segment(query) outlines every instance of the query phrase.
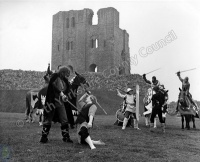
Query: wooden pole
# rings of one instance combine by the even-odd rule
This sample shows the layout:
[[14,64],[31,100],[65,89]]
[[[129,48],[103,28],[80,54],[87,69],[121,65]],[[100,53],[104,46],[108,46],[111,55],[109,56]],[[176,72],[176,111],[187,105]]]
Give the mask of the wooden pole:
[[136,85],[136,118],[139,122],[139,85]]

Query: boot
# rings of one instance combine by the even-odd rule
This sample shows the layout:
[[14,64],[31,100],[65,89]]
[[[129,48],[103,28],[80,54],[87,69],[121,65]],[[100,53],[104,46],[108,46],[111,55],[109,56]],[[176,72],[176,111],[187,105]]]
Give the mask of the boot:
[[145,123],[146,127],[149,127],[149,124],[148,117],[145,117]]
[[51,126],[52,125],[43,125],[42,138],[41,136],[40,143],[47,143],[48,142],[48,138],[47,137],[49,133]]
[[62,140],[65,142],[73,143],[74,142],[70,139],[69,132],[69,128],[68,124],[63,125],[61,126],[61,130],[63,138]]
[[154,128],[157,128],[157,119],[155,117],[154,122]]
[[140,130],[139,126],[138,128],[138,123],[137,119],[134,119],[134,128],[138,130]]
[[25,117],[25,121],[26,121],[30,118],[29,117],[27,114]]
[[150,123],[150,132],[153,132],[154,128],[154,123]]
[[128,119],[126,118],[124,118],[122,130],[124,130],[125,129],[128,122]]
[[96,148],[93,143],[93,141],[92,141],[90,136],[88,136],[85,140],[88,144],[90,146],[91,150],[96,149]]
[[164,134],[165,132],[165,123],[161,123],[162,131]]

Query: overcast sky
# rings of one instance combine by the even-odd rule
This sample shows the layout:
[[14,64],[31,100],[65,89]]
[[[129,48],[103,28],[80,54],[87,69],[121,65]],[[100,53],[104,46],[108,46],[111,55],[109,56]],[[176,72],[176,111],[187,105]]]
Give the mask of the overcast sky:
[[[45,71],[49,62],[51,62],[52,25],[52,16],[60,11],[81,10],[88,7],[94,11],[94,24],[97,24],[97,11],[101,8],[114,7],[120,12],[120,28],[126,30],[129,34],[129,40],[130,54],[132,58],[131,67],[131,73],[143,74],[160,67],[161,69],[146,76],[148,80],[154,75],[164,84],[166,89],[169,89],[169,101],[177,100],[178,96],[178,88],[182,86],[175,73],[179,71],[196,68],[195,70],[189,71],[181,74],[182,77],[188,76],[191,86],[190,90],[195,100],[200,100],[200,3],[198,1],[165,1],[161,0],[137,1],[132,1],[128,0],[124,1],[115,0],[111,1],[107,0],[96,1],[78,0],[80,1],[56,0],[0,0],[0,69],[15,69]],[[156,43],[163,39],[169,41],[162,48],[152,51],[152,46],[155,47]],[[169,37],[172,32],[174,37]]]

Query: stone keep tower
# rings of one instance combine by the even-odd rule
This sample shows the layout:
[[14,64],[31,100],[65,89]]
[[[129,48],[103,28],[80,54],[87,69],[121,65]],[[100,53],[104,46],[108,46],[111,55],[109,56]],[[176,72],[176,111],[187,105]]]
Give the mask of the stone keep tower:
[[98,25],[92,25],[93,11],[90,9],[85,9],[76,11],[72,10],[68,11],[61,11],[54,15],[53,16],[52,48],[52,57],[51,66],[52,70],[56,70],[58,65],[66,65],[80,73],[89,72],[103,72],[108,71],[114,67],[116,74],[130,74],[130,68],[129,37],[128,33],[126,31],[119,28],[119,12],[115,9],[110,7],[101,9],[97,12],[98,18]]

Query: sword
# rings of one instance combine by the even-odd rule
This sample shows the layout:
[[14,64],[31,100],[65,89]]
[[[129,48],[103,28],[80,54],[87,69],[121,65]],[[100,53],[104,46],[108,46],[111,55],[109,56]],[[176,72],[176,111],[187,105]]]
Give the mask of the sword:
[[127,93],[127,92],[119,88],[116,88],[125,93]]
[[[94,95],[95,101],[95,102],[103,111],[107,116],[107,111],[106,113],[105,108],[104,110],[98,102],[96,97]],[[86,94],[87,92],[90,96],[91,94],[91,92],[86,91]]]
[[158,70],[162,68],[157,68],[159,69],[156,69],[147,73],[146,74],[146,75]]
[[79,110],[78,109],[75,105],[73,105],[67,98],[63,101],[66,102],[67,102],[71,105],[79,112],[81,111]]
[[100,104],[96,101],[97,105],[101,108],[106,115],[107,115],[107,111],[106,113],[105,109],[102,108]]
[[[181,73],[193,70],[197,69],[195,68],[192,69],[181,71],[180,72]],[[179,72],[176,73],[174,74],[176,74]]]
[[[107,116],[107,111],[106,113],[105,108],[104,110],[98,102],[96,97],[95,96],[96,100],[96,103],[103,111]],[[91,95],[91,92],[87,90],[84,91],[89,95]]]

